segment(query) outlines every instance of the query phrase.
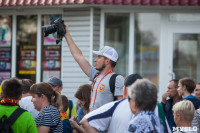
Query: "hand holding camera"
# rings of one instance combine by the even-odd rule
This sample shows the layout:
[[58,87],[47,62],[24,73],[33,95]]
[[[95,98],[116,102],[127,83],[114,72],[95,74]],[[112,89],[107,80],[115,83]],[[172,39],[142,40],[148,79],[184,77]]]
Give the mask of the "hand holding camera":
[[51,25],[46,26],[42,26],[42,28],[44,31],[44,35],[45,37],[52,33],[58,32],[57,33],[56,44],[60,43],[61,42],[64,35],[65,35],[66,31],[64,23],[64,22],[65,21],[60,18],[56,19],[56,20],[51,22]]

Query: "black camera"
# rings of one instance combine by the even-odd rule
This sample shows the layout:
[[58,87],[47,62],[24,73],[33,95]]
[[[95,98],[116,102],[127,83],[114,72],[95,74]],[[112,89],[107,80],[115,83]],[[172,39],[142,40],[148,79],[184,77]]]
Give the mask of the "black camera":
[[62,41],[62,39],[66,32],[64,24],[64,21],[60,18],[56,19],[55,21],[51,21],[51,25],[46,26],[42,26],[42,28],[44,31],[44,35],[45,37],[52,33],[57,32],[56,44],[57,44]]

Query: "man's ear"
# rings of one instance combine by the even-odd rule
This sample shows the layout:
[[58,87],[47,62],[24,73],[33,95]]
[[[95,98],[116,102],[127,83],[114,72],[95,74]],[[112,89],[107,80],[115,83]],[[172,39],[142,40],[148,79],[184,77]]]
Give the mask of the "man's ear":
[[137,108],[137,102],[135,100],[133,103],[134,108]]
[[106,64],[112,63],[110,62],[112,61],[108,58],[106,58]]
[[20,101],[22,97],[22,93],[19,98]]
[[127,91],[127,87],[124,86],[123,89],[123,98],[127,98],[128,96]]
[[60,87],[59,88],[59,92],[61,95],[61,92],[63,88],[62,86]]

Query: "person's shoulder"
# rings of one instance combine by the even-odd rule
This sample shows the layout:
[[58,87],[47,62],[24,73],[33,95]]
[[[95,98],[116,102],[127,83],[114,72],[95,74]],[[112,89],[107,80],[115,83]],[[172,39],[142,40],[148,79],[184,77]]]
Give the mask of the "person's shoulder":
[[116,81],[118,81],[122,83],[124,83],[125,78],[121,75],[117,75],[116,77]]
[[123,78],[123,79],[125,78],[121,75],[114,72],[113,75],[116,74],[117,76],[117,78]]
[[26,111],[25,111],[19,116],[19,120],[20,119],[25,122],[26,120],[26,122],[30,122],[30,121],[34,120],[32,114],[30,112]]
[[47,106],[40,111],[41,114],[46,115],[54,115],[57,111],[58,113],[58,109],[53,105],[49,105]]
[[99,119],[102,118],[106,113],[106,116],[108,116],[112,115],[119,103],[120,103],[124,100],[118,100],[120,101],[115,101],[107,103],[97,109],[96,109],[91,112],[90,112],[83,117],[87,119],[88,119],[93,116],[98,116],[98,118],[97,117],[94,119]]
[[101,72],[99,71],[95,68],[95,67],[91,65],[90,67],[90,71],[93,72],[98,73],[96,72]]

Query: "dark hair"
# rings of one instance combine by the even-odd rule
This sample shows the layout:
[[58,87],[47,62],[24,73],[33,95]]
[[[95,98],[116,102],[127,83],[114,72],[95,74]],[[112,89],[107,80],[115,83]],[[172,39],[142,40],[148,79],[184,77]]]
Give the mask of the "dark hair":
[[21,80],[23,85],[22,89],[22,93],[25,94],[30,92],[30,89],[31,85],[28,79],[23,79]]
[[111,60],[111,65],[113,69],[116,65],[118,63]]
[[83,106],[84,112],[85,114],[89,112],[90,97],[92,86],[88,84],[84,84],[82,85],[81,85],[75,93],[74,96],[79,99],[82,100],[86,101],[85,102],[84,108]]
[[179,80],[179,84],[180,83],[183,85],[181,86],[186,86],[187,91],[190,93],[192,93],[196,87],[196,86],[195,82],[191,79],[187,77],[185,78],[183,78]]
[[178,88],[178,86],[179,80],[177,79],[173,79],[169,81],[172,82],[173,80],[174,84],[174,88]]
[[4,98],[8,98],[16,100],[20,100],[19,99],[22,94],[22,89],[23,85],[21,81],[19,80],[21,79],[15,78],[9,78],[11,79],[4,80],[1,85],[2,91]]
[[46,82],[41,82],[39,83],[33,84],[30,89],[30,93],[33,94],[35,94],[39,96],[37,97],[41,97],[42,93],[43,94],[47,97],[49,103],[56,106],[58,108],[60,107],[61,101],[61,97],[59,93],[53,90],[52,86],[48,83]]
[[32,87],[33,83],[34,84],[33,80],[29,79],[25,79],[28,80]]
[[124,84],[125,87],[127,87],[131,85],[138,79],[142,79],[142,76],[138,74],[132,74],[128,75],[125,79]]
[[[111,60],[110,59],[111,62],[112,69],[113,68],[116,66],[117,62],[118,61],[115,62]],[[102,56],[106,59],[108,59],[110,58],[108,58],[104,56]]]
[[61,111],[66,112],[69,106],[69,102],[67,97],[65,95],[61,95],[62,103],[61,101],[62,104],[61,105],[63,108],[63,110]]

